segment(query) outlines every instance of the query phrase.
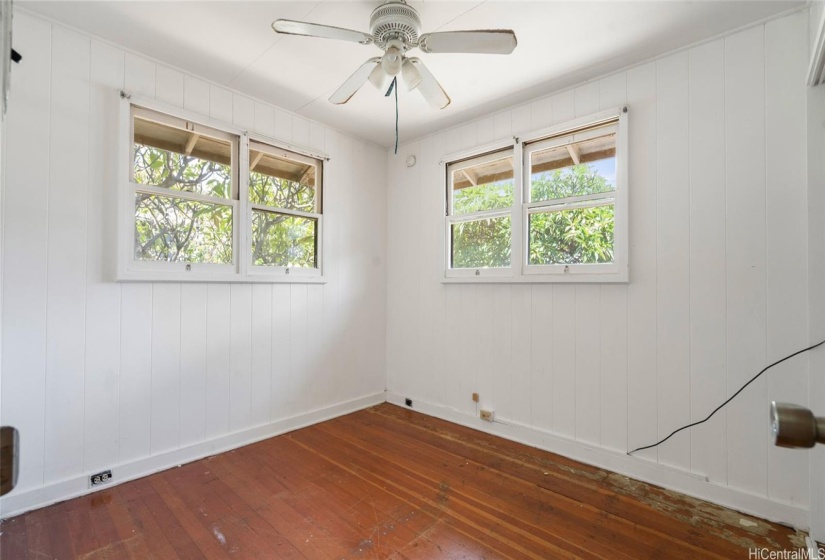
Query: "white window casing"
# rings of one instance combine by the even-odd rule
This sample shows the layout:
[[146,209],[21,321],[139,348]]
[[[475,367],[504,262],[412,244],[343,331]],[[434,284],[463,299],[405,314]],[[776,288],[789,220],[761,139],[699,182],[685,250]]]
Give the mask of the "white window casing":
[[[480,283],[625,283],[629,281],[628,152],[628,107],[620,107],[550,127],[518,134],[512,139],[505,139],[476,149],[450,154],[442,158],[442,192],[446,192],[444,209],[445,221],[441,240],[444,268],[442,283]],[[613,261],[608,263],[529,264],[529,217],[535,214],[608,205],[612,203],[614,210]],[[550,148],[571,145],[615,133],[616,190],[600,193],[531,202],[531,154]],[[506,156],[511,152],[514,162],[514,199],[512,208],[491,210],[466,214],[453,214],[451,172]],[[451,225],[458,222],[503,216],[509,213],[511,217],[511,258],[509,267],[472,269],[452,268]]]
[[[325,244],[322,204],[323,194],[323,163],[330,158],[304,147],[288,145],[263,135],[250,133],[230,124],[196,114],[155,100],[120,92],[119,136],[116,189],[117,218],[116,223],[116,281],[182,282],[254,282],[321,283],[326,282],[323,271],[323,248]],[[134,241],[135,231],[135,196],[140,193],[226,206],[232,208],[232,264],[144,261],[135,259]],[[188,131],[231,142],[232,196],[227,198],[134,183],[134,116],[141,116],[163,124],[180,128],[183,122]],[[317,165],[316,211],[311,213],[254,204],[249,200],[249,155],[250,141],[280,157]],[[315,219],[315,267],[254,266],[251,262],[252,209]]]

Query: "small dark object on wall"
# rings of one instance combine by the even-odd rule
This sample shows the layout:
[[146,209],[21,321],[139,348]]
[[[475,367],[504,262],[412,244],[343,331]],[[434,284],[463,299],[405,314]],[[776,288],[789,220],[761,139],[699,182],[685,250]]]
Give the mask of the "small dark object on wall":
[[12,48],[11,51],[11,60],[16,63],[19,63],[22,59],[22,55]]
[[19,464],[19,433],[17,429],[9,426],[3,426],[0,430],[0,496],[7,494],[16,486],[18,478]]
[[410,407],[414,406],[413,405],[412,399],[408,398],[406,398],[405,401],[406,406]]

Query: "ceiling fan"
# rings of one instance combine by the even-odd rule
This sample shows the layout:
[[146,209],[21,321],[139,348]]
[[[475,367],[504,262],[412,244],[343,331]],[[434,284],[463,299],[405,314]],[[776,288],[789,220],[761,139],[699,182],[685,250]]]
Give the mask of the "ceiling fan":
[[333,104],[345,104],[367,80],[381,90],[400,73],[408,90],[417,89],[434,109],[444,109],[451,101],[448,95],[419,58],[406,56],[407,51],[417,48],[426,53],[456,53],[511,54],[518,43],[514,31],[505,29],[458,31],[451,31],[421,34],[421,21],[417,11],[403,0],[388,0],[371,12],[370,33],[299,21],[280,19],[273,22],[272,27],[277,33],[351,41],[366,45],[373,44],[384,51],[383,56],[371,58],[355,71],[329,99]]

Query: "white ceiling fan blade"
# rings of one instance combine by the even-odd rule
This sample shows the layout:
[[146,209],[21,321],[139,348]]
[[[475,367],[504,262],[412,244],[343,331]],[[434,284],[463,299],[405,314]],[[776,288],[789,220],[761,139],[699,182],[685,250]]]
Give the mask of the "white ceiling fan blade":
[[373,37],[369,34],[358,31],[306,22],[282,19],[278,19],[272,23],[273,30],[281,34],[296,35],[340,40],[368,44],[373,43]]
[[375,66],[380,63],[380,58],[375,57],[370,59],[355,71],[339,88],[328,100],[334,104],[343,104],[347,102],[369,78]]
[[426,53],[470,53],[493,54],[511,54],[517,45],[515,33],[511,30],[501,29],[503,30],[487,30],[453,31],[425,34],[420,37],[418,45],[421,50]]
[[435,78],[421,61],[421,60],[415,57],[407,59],[414,64],[421,78],[421,79],[416,89],[420,92],[427,102],[435,109],[442,109],[448,106],[451,101],[447,94]]

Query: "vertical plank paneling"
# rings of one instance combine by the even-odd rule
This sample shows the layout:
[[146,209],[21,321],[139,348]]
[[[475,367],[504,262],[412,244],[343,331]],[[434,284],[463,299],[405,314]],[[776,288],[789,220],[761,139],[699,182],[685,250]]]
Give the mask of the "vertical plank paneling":
[[275,108],[274,111],[275,118],[274,119],[274,138],[287,142],[292,142],[293,133],[292,132],[293,127],[292,116],[285,111]]
[[272,107],[260,102],[255,102],[254,113],[254,130],[259,133],[271,137],[274,135],[274,111]]
[[148,456],[150,452],[150,416],[151,394],[152,340],[152,284],[123,284],[121,291],[121,352],[119,398],[119,462],[126,462]]
[[[703,419],[726,399],[726,312],[725,181],[724,40],[717,40],[691,50],[689,54],[690,178],[690,318],[691,422]],[[715,482],[726,483],[726,410],[722,409],[709,422],[691,429],[691,469]]]
[[[27,65],[16,68],[13,74],[9,100],[10,108],[6,124],[7,136],[18,140],[6,143],[6,161],[3,218],[3,258],[2,401],[2,424],[16,426],[20,432],[28,434],[26,448],[21,448],[19,490],[35,488],[43,484],[44,465],[46,342],[47,216],[49,177],[48,161],[41,150],[34,149],[33,145],[41,145],[49,137],[51,84],[51,25],[23,14],[15,14],[14,25],[15,48],[27,53]],[[27,142],[19,140],[27,137],[34,139]]]
[[598,445],[600,438],[601,415],[600,358],[600,287],[596,285],[577,285],[575,290],[575,435],[577,440]]
[[188,75],[184,77],[184,108],[191,111],[204,115],[210,115],[210,87],[208,83],[197,78]]
[[514,109],[511,116],[512,120],[512,130],[514,135],[523,134],[531,129],[531,105],[523,105]]
[[306,378],[308,341],[307,336],[307,286],[303,284],[292,284],[290,288],[291,295],[290,330],[290,350],[289,375],[287,384],[288,392],[287,411],[290,416],[299,412],[305,404],[308,387]]
[[478,131],[477,123],[474,121],[465,125],[459,129],[461,138],[460,147],[463,150],[469,149],[474,147],[477,145]]
[[500,341],[496,344],[494,356],[495,374],[493,381],[493,403],[495,412],[505,418],[513,417],[513,411],[519,404],[515,402],[512,387],[512,340],[511,336],[512,328],[512,287],[508,285],[495,285],[492,304],[496,325],[496,338]]
[[272,288],[272,341],[271,345],[272,351],[270,412],[272,421],[288,417],[287,400],[291,387],[289,383],[291,356],[291,313],[290,286],[285,284],[274,284]]
[[627,348],[627,287],[619,285],[605,286],[600,289],[600,391],[600,442],[603,447],[621,452],[628,451],[627,429],[628,421],[627,398],[628,385]]
[[552,124],[560,124],[575,118],[575,94],[574,90],[569,90],[555,95],[551,97],[552,116]]
[[490,143],[495,142],[493,116],[489,116],[479,120],[477,124],[477,144],[482,146]]
[[154,98],[156,94],[156,65],[151,61],[130,53],[125,53],[125,78],[124,83],[126,91],[131,94],[139,94],[150,98]]
[[[727,303],[727,394],[731,395],[766,364],[766,258],[765,220],[766,206],[764,153],[765,149],[765,78],[764,27],[757,27],[725,38],[726,205]],[[764,435],[767,402],[766,379],[756,381],[727,407],[728,484],[732,486],[765,495],[767,491],[767,439]]]
[[176,107],[184,107],[184,77],[182,73],[176,70],[160,65],[156,66],[156,98],[160,101],[167,103]]
[[531,300],[532,286],[523,284],[512,286],[512,301],[511,330],[512,334],[511,361],[512,374],[511,383],[511,403],[510,418],[519,423],[528,425],[532,416],[530,392],[532,355],[531,348]]
[[531,381],[530,385],[531,411],[531,419],[530,424],[534,427],[544,430],[551,431],[553,427],[553,388],[552,377],[553,373],[552,352],[553,345],[552,330],[553,306],[553,287],[548,285],[533,285],[531,299]]
[[[511,111],[507,111],[494,115],[493,124],[494,138],[497,140],[506,138],[512,134],[512,128]],[[448,146],[451,145],[448,140]]]
[[[628,442],[630,450],[657,441],[657,352],[655,343],[657,334],[656,291],[656,245],[657,227],[656,210],[657,204],[656,181],[656,66],[651,63],[629,71],[627,77],[627,100],[632,112],[633,123],[629,128],[629,177],[633,192],[629,199],[629,212],[632,217],[629,224],[630,248],[630,280],[627,297],[628,372],[632,372],[628,379]],[[637,457],[657,459],[657,451],[653,449],[637,453]]]
[[470,398],[472,392],[477,390],[476,381],[479,369],[479,345],[480,327],[478,319],[478,285],[460,285],[460,293],[459,322],[462,326],[458,333],[458,345],[457,350],[460,357],[459,363],[457,392],[454,396],[453,406],[466,413],[472,413],[474,409],[473,404]]
[[206,420],[204,428],[205,437],[210,438],[227,433],[229,429],[230,364],[230,319],[231,315],[230,286],[222,284],[209,284],[207,290],[207,316],[206,323],[207,333],[206,396]]
[[251,344],[251,425],[259,425],[269,422],[271,413],[270,408],[272,356],[272,286],[265,284],[257,284],[252,287]]
[[86,200],[88,171],[85,165],[88,157],[90,40],[71,31],[53,28],[52,35],[51,122],[49,138],[49,169],[48,228],[46,384],[45,479],[47,483],[81,473],[83,463],[81,442],[84,434],[85,354],[86,223],[87,213]]
[[216,119],[229,123],[233,122],[233,95],[231,91],[214,85],[209,85],[209,116]]
[[153,285],[152,319],[151,410],[150,414],[151,428],[151,453],[155,454],[177,448],[179,444],[180,422],[180,400],[181,382],[180,378],[181,348],[181,288],[179,284],[157,284]]
[[[307,341],[308,347],[320,342],[323,329],[324,314],[323,301],[323,286],[315,284],[307,286]],[[308,351],[305,377],[307,385],[306,397],[308,403],[322,402],[321,397],[323,390],[321,378],[322,374],[322,360],[324,352],[318,352]],[[365,361],[359,361],[359,371],[360,375],[366,375],[368,371]]]
[[230,314],[230,350],[229,423],[229,431],[238,431],[249,426],[251,415],[251,365],[252,285],[234,284],[230,288],[231,309]]
[[531,104],[531,124],[533,129],[538,129],[550,126],[552,122],[552,102],[550,97],[546,97],[536,101]]
[[[495,326],[496,322],[492,303],[495,286],[489,285],[479,285],[476,294],[476,318],[478,326],[477,339],[477,351],[478,363],[471,391],[477,391],[481,397],[480,404],[486,408],[491,408],[494,402],[493,395],[493,376],[497,374],[494,368],[494,360],[495,347],[498,342],[495,336],[496,332]],[[462,397],[473,410],[469,394],[465,393]]]
[[233,102],[232,115],[233,123],[237,126],[245,130],[253,130],[255,127],[255,103],[252,99],[236,94],[232,95]]
[[113,91],[124,87],[124,56],[122,51],[97,41],[92,41],[90,52],[90,108],[99,107],[104,111],[91,110],[89,116],[89,146],[88,161],[86,289],[85,385],[84,471],[97,470],[116,463],[118,455],[118,395],[120,363],[120,311],[121,285],[111,282],[111,256],[114,252],[114,238],[115,199],[112,187],[118,180],[113,167],[95,165],[102,158],[109,160],[116,157],[115,144],[106,140],[117,135],[117,124],[106,114],[116,114],[119,102]]
[[315,150],[324,151],[325,149],[325,128],[319,123],[311,121],[309,127],[309,147]]
[[[807,127],[806,92],[801,88],[787,86],[804,80],[807,70],[806,18],[804,12],[765,24],[765,57],[766,153],[771,155],[766,161],[767,322],[767,362],[773,362],[807,346],[808,283],[807,272],[807,246],[808,224],[805,218],[807,201],[806,134]],[[770,446],[768,456],[768,497],[807,506],[809,502],[808,458],[789,450]],[[796,359],[783,363],[771,372],[767,379],[768,400],[808,404],[808,372],[805,360]]]
[[309,122],[305,119],[293,115],[292,120],[292,142],[297,145],[300,146],[308,147],[309,143]]
[[552,367],[553,405],[552,419],[554,432],[565,437],[574,438],[576,433],[576,320],[576,285],[556,285],[553,290],[552,338],[553,342]]
[[207,361],[208,289],[205,284],[183,284],[181,288],[180,321],[181,342],[180,357],[180,445],[184,446],[203,440],[205,436],[206,417]]
[[[689,213],[690,191],[688,150],[689,142],[688,52],[683,52],[657,61],[657,188],[657,241],[658,381],[658,435],[661,439],[690,420],[690,343],[689,260],[690,228]],[[687,434],[681,434],[659,447],[659,462],[683,468],[690,467],[690,439]]]

